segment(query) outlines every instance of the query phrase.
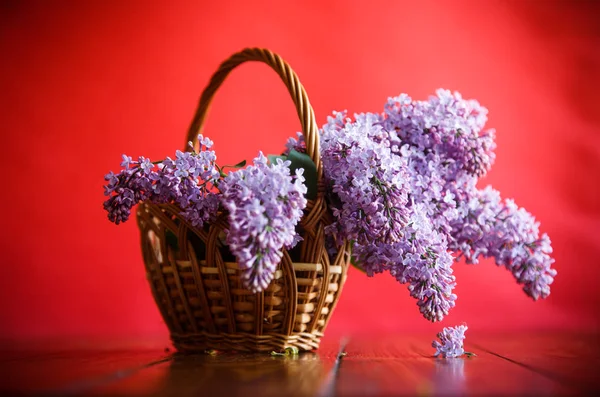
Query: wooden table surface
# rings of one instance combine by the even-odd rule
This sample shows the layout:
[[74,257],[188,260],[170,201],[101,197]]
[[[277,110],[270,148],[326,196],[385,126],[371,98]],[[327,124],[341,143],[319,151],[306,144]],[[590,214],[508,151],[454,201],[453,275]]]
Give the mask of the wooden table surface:
[[598,395],[600,391],[600,352],[597,334],[537,333],[538,334],[468,335],[465,348],[478,356],[469,358],[434,359],[430,335],[398,335],[372,338],[362,337],[348,338],[340,354],[341,339],[325,338],[318,352],[285,357],[262,354],[205,354],[192,356],[176,354],[165,348],[167,344],[150,346],[139,343],[112,348],[110,344],[49,345],[10,346],[3,349],[0,359],[2,377],[0,395],[67,395],[116,396],[120,395],[179,396],[305,396],[420,395]]

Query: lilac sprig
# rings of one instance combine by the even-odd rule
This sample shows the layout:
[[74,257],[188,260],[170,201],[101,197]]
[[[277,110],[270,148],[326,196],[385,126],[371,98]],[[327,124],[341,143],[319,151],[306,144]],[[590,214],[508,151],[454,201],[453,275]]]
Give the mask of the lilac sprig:
[[453,258],[447,250],[446,236],[433,229],[431,221],[426,217],[423,205],[415,205],[411,208],[411,212],[408,222],[402,230],[402,237],[392,244],[380,241],[366,245],[355,243],[355,248],[365,259],[361,264],[369,276],[382,272],[387,271],[402,284],[407,284],[411,296],[416,299],[420,311],[424,318],[433,322],[442,320],[455,305],[456,295],[452,292],[456,284],[452,269]]
[[464,100],[458,92],[452,93],[448,90],[439,89],[428,101],[415,101],[405,94],[389,99],[384,109],[385,119],[383,123],[385,130],[390,132],[390,144],[408,144],[416,147],[422,152],[426,153],[430,151],[454,163],[456,168],[478,176],[484,175],[491,167],[495,158],[494,150],[496,146],[494,140],[495,134],[494,130],[482,131],[487,119],[487,109],[483,107],[475,100]]
[[161,170],[157,174],[155,189],[157,196],[154,202],[175,202],[182,210],[181,215],[195,227],[201,228],[207,223],[214,221],[219,207],[219,202],[216,190],[221,176],[221,171],[216,162],[216,153],[210,149],[213,142],[199,135],[200,149],[197,153],[190,145],[191,151],[185,152],[177,151],[175,161],[167,157],[159,166]]
[[210,150],[213,144],[211,140],[199,135],[199,150],[195,151],[191,143],[189,152],[177,151],[175,160],[168,157],[164,160],[153,163],[148,158],[140,157],[135,161],[129,156],[123,155],[122,170],[116,175],[111,172],[106,175],[105,195],[110,197],[104,202],[104,207],[108,214],[108,219],[117,224],[125,221],[129,218],[132,207],[138,203],[147,200],[153,203],[176,203],[183,209],[182,214],[193,226],[202,227],[204,223],[214,220],[218,206],[215,191],[222,170],[216,165],[216,155],[214,151]]
[[[141,201],[147,200],[153,203],[175,203],[181,208],[181,215],[194,226],[200,228],[207,223],[214,221],[219,210],[223,208],[228,211],[229,227],[227,234],[227,242],[231,251],[237,258],[245,285],[255,293],[267,287],[283,254],[283,249],[292,248],[300,239],[296,232],[296,227],[302,216],[307,203],[305,196],[307,188],[304,184],[303,169],[297,169],[294,176],[290,174],[290,161],[277,160],[275,164],[268,165],[267,158],[260,154],[254,161],[253,166],[226,174],[216,163],[216,153],[211,149],[213,142],[199,134],[199,147],[197,151],[190,141],[188,152],[177,151],[175,159],[170,158],[154,163],[142,157],[135,161],[124,155],[121,172],[117,175],[110,173],[106,176],[105,194],[111,197],[104,204],[110,220],[118,224],[127,220],[134,205]],[[244,166],[244,162],[233,167]]]
[[[454,305],[452,262],[448,248],[473,263],[481,255],[493,257],[497,263],[510,270],[529,296],[535,299],[547,297],[556,271],[552,267],[550,240],[545,234],[540,237],[537,224],[532,216],[509,200],[502,203],[498,200],[484,197],[476,187],[479,178],[491,168],[495,158],[494,130],[484,130],[488,111],[476,101],[463,99],[460,94],[440,89],[428,101],[415,101],[404,94],[389,100],[381,114],[363,113],[349,120],[344,112],[334,112],[321,131],[321,152],[330,203],[336,222],[327,229],[339,239],[353,240],[353,256],[358,266],[369,275],[389,271],[400,283],[408,283],[411,295],[416,298],[422,314],[431,321],[441,320]],[[300,146],[300,140],[290,140],[290,147]],[[427,221],[412,222],[413,217]]]
[[259,292],[268,286],[283,255],[283,249],[292,248],[300,239],[295,230],[296,226],[302,217],[307,202],[305,198],[306,191],[302,169],[297,170],[294,176],[290,175],[290,162],[277,159],[276,163],[269,165],[265,156],[261,153],[254,161],[254,165],[228,174],[218,186],[222,193],[220,203],[228,210],[229,228],[227,234],[227,243],[231,252],[235,255],[242,270],[242,278],[245,286],[254,292]]
[[297,132],[297,138],[290,137],[286,143],[286,149],[284,153],[286,155],[287,155],[293,150],[295,150],[300,153],[305,153],[306,151],[306,144],[304,139],[304,135],[300,132]]
[[462,253],[468,263],[477,263],[481,256],[494,258],[497,265],[506,267],[513,275],[519,284],[523,285],[523,289],[527,295],[534,299],[545,298],[550,294],[550,285],[553,281],[557,270],[550,268],[554,260],[550,255],[552,251],[549,237],[545,234],[539,235],[539,224],[531,214],[524,209],[517,206],[513,200],[501,200],[499,192],[489,187],[475,192],[469,201],[460,207],[461,217],[453,223],[452,238],[452,248]]
[[[407,163],[408,182],[411,201],[422,205],[427,216],[433,224],[434,229],[447,235],[451,232],[450,222],[456,219],[458,215],[456,207],[462,188],[455,188],[460,181],[467,185],[476,181],[474,177],[463,171],[457,173],[452,162],[443,159],[437,154],[431,151],[426,153],[414,146],[405,144],[400,147],[397,156]],[[449,173],[455,176],[449,179]]]
[[437,334],[439,341],[435,340],[432,342],[432,346],[436,349],[434,356],[436,357],[440,356],[444,358],[454,358],[462,356],[465,353],[463,345],[465,337],[465,333],[468,328],[466,324],[453,327],[445,327],[442,331]]
[[410,293],[417,301],[421,312],[425,318],[431,321],[441,320],[454,305],[456,297],[452,292],[455,285],[451,267],[452,257],[448,254],[445,236],[433,228],[423,205],[408,205],[408,177],[406,161],[393,155],[387,142],[388,136],[380,123],[380,118],[371,114],[356,115],[355,121],[347,120],[344,113],[336,113],[323,128],[321,136],[322,154],[326,181],[330,187],[330,199],[336,221],[329,229],[341,237],[354,241],[353,256],[369,276],[388,270],[400,282],[408,285]]
[[381,126],[374,125],[372,120],[365,118],[353,123],[349,120],[343,121],[344,113],[338,113],[335,118],[329,118],[321,133],[321,154],[323,165],[325,182],[328,188],[331,206],[336,221],[328,230],[337,234],[338,239],[354,240],[358,245],[355,254],[360,262],[366,259],[361,253],[360,247],[378,242],[395,242],[401,237],[401,229],[406,222],[408,214],[406,207],[408,200],[408,191],[405,185],[406,179],[405,164],[395,161],[389,148],[368,138],[367,133],[375,129],[381,130]]
[[137,161],[128,156],[123,155],[121,166],[124,168],[117,174],[110,172],[104,177],[107,183],[104,187],[104,194],[109,197],[103,204],[104,208],[108,213],[108,219],[117,225],[128,220],[132,207],[139,202],[147,199],[152,196],[153,192],[152,187],[152,175],[154,166],[149,159],[140,156]]
[[421,313],[429,321],[441,321],[455,305],[456,295],[452,292],[456,284],[452,269],[453,258],[448,251],[445,236],[434,229],[432,223],[426,215],[423,205],[413,205],[410,221],[404,232],[401,272],[393,274],[400,283],[409,283],[409,290],[412,297],[416,299]]

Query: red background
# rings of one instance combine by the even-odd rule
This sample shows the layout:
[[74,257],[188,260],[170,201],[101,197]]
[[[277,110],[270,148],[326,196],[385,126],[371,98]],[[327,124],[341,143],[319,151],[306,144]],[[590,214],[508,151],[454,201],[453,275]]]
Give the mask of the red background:
[[[309,94],[320,125],[332,110],[381,111],[387,97],[404,92],[423,100],[439,86],[460,91],[465,97],[477,99],[491,110],[488,125],[497,129],[497,161],[486,181],[534,213],[553,241],[558,274],[549,299],[535,303],[524,295],[509,273],[488,262],[475,266],[456,263],[458,305],[442,324],[468,323],[473,330],[525,330],[583,328],[598,329],[600,259],[600,109],[599,90],[600,50],[599,9],[596,2],[502,1],[463,2],[394,1],[230,2],[58,2],[54,4],[2,1],[0,22],[2,167],[1,222],[0,337],[7,340],[64,336],[166,337],[167,332],[146,284],[135,221],[118,227],[108,222],[102,207],[102,177],[110,169],[117,171],[121,153],[161,158],[182,147],[184,135],[202,88],[221,60],[247,46],[265,46],[280,53],[297,71]],[[260,148],[267,153],[278,152],[299,127],[291,101],[277,76],[264,65],[248,64],[235,71],[216,97],[205,133],[214,139],[221,164],[253,158]],[[423,320],[406,289],[385,275],[370,279],[352,269],[342,297],[328,330],[329,334],[424,331],[434,333],[442,326]]]

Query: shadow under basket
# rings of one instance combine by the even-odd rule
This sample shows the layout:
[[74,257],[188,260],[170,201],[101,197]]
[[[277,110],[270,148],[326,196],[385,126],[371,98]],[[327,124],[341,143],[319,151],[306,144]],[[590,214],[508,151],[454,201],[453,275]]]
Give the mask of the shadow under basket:
[[172,204],[140,203],[137,210],[137,219],[141,234],[141,245],[148,279],[154,298],[169,329],[174,347],[183,352],[199,352],[211,349],[268,352],[294,347],[304,351],[317,349],[325,328],[339,298],[348,270],[350,247],[348,242],[344,242],[337,253],[327,253],[324,229],[332,220],[324,195],[318,131],[313,110],[296,74],[279,56],[267,50],[254,48],[240,51],[222,63],[203,92],[186,140],[196,142],[197,134],[201,129],[214,93],[232,69],[246,61],[264,62],[279,74],[293,99],[302,126],[307,152],[317,167],[318,191],[315,199],[309,201],[297,229],[303,239],[294,249],[284,252],[271,283],[263,292],[253,293],[243,286],[239,266],[225,244],[225,232],[228,228],[226,213],[217,214],[216,221],[201,229],[193,227],[180,215],[182,209]]

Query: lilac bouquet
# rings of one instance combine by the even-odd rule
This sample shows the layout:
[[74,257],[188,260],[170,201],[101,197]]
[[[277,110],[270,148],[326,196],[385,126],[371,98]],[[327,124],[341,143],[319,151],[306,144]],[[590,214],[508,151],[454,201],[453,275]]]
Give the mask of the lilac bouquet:
[[[446,90],[440,90],[427,101],[414,101],[405,94],[389,99],[381,113],[362,113],[350,118],[343,112],[334,112],[320,131],[321,149],[326,196],[335,221],[327,229],[329,250],[335,252],[343,240],[353,241],[352,263],[370,276],[387,271],[399,282],[407,285],[423,316],[430,321],[440,321],[455,304],[453,262],[462,258],[468,263],[478,263],[479,258],[488,257],[511,272],[526,294],[535,300],[547,297],[556,272],[552,266],[550,239],[546,234],[539,235],[539,225],[532,215],[511,200],[503,200],[498,192],[490,187],[479,189],[476,182],[490,170],[495,158],[494,130],[484,130],[488,111],[478,103]],[[316,168],[306,153],[302,133],[289,140],[283,156],[258,156],[250,167],[241,162],[228,173],[216,164],[216,155],[208,138],[199,135],[199,147],[155,163],[141,156],[136,160],[124,155],[120,173],[106,175],[105,194],[109,197],[104,204],[110,220],[118,224],[128,219],[132,206],[141,201],[178,204],[187,222],[199,228],[213,221],[218,212],[226,212],[229,222],[226,243],[243,271],[244,284],[252,291],[261,291],[269,284],[285,249],[291,249],[301,238],[296,231],[308,199],[313,199],[316,191]]]

